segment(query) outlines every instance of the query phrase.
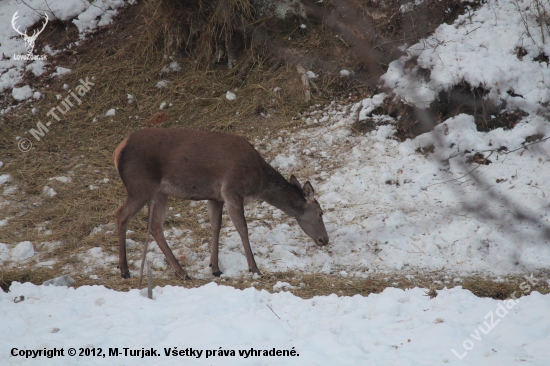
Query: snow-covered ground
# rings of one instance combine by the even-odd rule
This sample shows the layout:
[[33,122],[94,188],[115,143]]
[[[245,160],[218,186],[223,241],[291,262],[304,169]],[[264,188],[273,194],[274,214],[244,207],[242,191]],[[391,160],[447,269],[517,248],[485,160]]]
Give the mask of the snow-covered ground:
[[[319,248],[303,233],[294,220],[267,204],[254,204],[247,207],[250,228],[249,233],[259,268],[268,271],[297,270],[309,273],[337,273],[344,269],[348,275],[364,277],[370,272],[418,271],[422,270],[448,272],[464,275],[479,273],[490,275],[510,274],[550,268],[550,248],[545,230],[550,219],[547,212],[550,202],[545,184],[550,178],[548,144],[544,142],[522,149],[527,137],[537,134],[546,135],[550,134],[550,122],[538,116],[527,116],[512,130],[477,131],[472,116],[460,115],[437,126],[434,131],[403,143],[391,138],[395,132],[394,121],[386,116],[367,116],[384,101],[385,95],[378,95],[355,104],[344,106],[330,105],[303,118],[314,127],[302,130],[277,131],[278,138],[267,137],[254,143],[266,155],[274,156],[272,163],[287,176],[294,172],[303,182],[307,176],[312,182],[325,213],[324,218],[332,243],[327,247]],[[172,228],[165,232],[177,256],[188,258],[185,262],[194,276],[210,276],[208,244],[204,244],[198,252],[188,249],[193,243],[192,233]],[[220,265],[225,275],[238,277],[246,274],[247,268],[240,237],[230,222],[222,231]],[[353,134],[351,124],[367,118],[388,122],[367,135]],[[493,162],[488,165],[469,164],[466,160],[476,152],[482,152]],[[166,266],[160,249],[153,247],[150,254],[157,268]],[[416,150],[434,145],[434,152],[426,157]],[[137,259],[134,263],[134,272],[140,267]]]
[[[8,293],[0,293],[0,365],[141,365],[146,364],[179,365],[339,365],[513,365],[524,362],[530,365],[547,365],[550,354],[550,296],[534,292],[517,300],[500,301],[475,297],[471,292],[458,288],[440,291],[437,297],[431,299],[419,288],[404,290],[389,288],[382,293],[367,296],[340,297],[333,295],[305,300],[286,292],[272,294],[251,288],[242,291],[212,283],[199,288],[189,289],[168,286],[155,288],[153,301],[141,296],[137,289],[123,294],[100,286],[84,286],[77,289],[14,283]],[[25,351],[51,350],[63,348],[63,356],[25,358]],[[159,355],[144,358],[124,356],[125,349],[154,351]],[[288,351],[288,356],[264,356],[263,351]],[[173,351],[188,352],[192,349],[202,353],[173,355]],[[119,357],[109,356],[109,349],[118,348]],[[76,349],[76,356],[68,356],[70,347]],[[253,349],[262,353],[254,356],[249,352]]]

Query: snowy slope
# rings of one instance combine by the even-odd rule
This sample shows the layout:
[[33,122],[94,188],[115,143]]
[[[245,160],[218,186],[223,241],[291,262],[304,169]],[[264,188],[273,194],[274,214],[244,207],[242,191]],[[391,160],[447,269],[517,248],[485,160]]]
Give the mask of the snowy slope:
[[[550,195],[544,183],[550,180],[548,141],[523,149],[526,138],[535,134],[550,135],[550,123],[541,117],[528,116],[512,130],[477,132],[471,116],[460,115],[441,124],[432,132],[401,143],[393,138],[395,121],[386,116],[366,117],[385,99],[382,94],[352,105],[332,105],[302,117],[316,127],[300,130],[277,131],[278,138],[269,137],[253,142],[287,178],[294,173],[302,183],[309,178],[325,213],[324,218],[331,241],[328,247],[318,247],[303,233],[294,220],[272,206],[255,203],[247,206],[250,240],[260,269],[266,271],[298,270],[307,273],[337,273],[343,270],[350,275],[364,277],[370,272],[415,272],[421,270],[451,272],[461,276],[478,273],[500,275],[550,268],[550,247],[544,234],[550,220],[547,210]],[[192,233],[175,228],[166,228],[166,237],[176,256],[182,259],[194,277],[210,277],[208,243],[195,250]],[[237,277],[248,274],[240,237],[229,220],[221,232],[220,267],[227,276]],[[98,247],[82,253],[84,273],[93,273],[95,268],[109,266],[115,274],[116,253],[105,251]],[[365,135],[354,134],[350,125],[364,118],[379,118],[389,123]],[[489,159],[493,163],[479,166],[468,176],[462,177],[478,165],[465,163],[474,152],[496,149],[506,145],[508,151],[493,151]],[[157,245],[151,245],[150,254],[154,268],[167,268],[164,256]],[[6,249],[0,259],[13,264],[39,262],[39,255],[18,262]],[[97,227],[91,235],[102,231],[114,235],[114,223]],[[139,267],[139,255],[133,253],[131,269],[136,275]],[[426,157],[415,150],[434,145],[434,153]],[[188,215],[188,212],[168,211],[168,215]],[[130,249],[141,244],[129,240]],[[200,225],[209,226],[199,214]],[[517,220],[520,215],[530,220]]]
[[[550,264],[550,248],[544,229],[550,218],[546,209],[550,204],[545,184],[550,178],[548,145],[544,142],[512,153],[494,152],[491,158],[493,163],[476,169],[477,182],[472,175],[444,184],[440,183],[461,177],[477,165],[465,163],[469,155],[465,151],[480,151],[507,146],[509,151],[521,147],[528,135],[550,133],[550,124],[541,117],[528,117],[513,130],[498,129],[487,133],[477,132],[471,116],[461,115],[438,126],[433,132],[402,143],[390,138],[395,130],[391,123],[363,136],[354,135],[349,127],[355,120],[364,118],[382,101],[383,95],[344,108],[341,116],[330,110],[313,113],[313,121],[329,117],[325,126],[298,132],[283,131],[285,152],[274,159],[286,176],[297,171],[303,171],[298,176],[312,178],[321,203],[326,212],[324,217],[331,240],[329,248],[319,248],[301,233],[297,225],[290,226],[292,219],[271,228],[259,223],[250,231],[260,267],[276,270],[290,268],[313,272],[330,272],[343,267],[348,271],[371,271],[419,269],[450,271],[460,273],[480,272],[498,274],[548,268]],[[227,271],[246,268],[244,258],[240,253],[240,239],[230,226],[220,258]],[[264,205],[249,214],[266,220],[279,215],[276,209]],[[435,145],[435,153],[427,158],[416,152],[417,148]],[[534,221],[516,220],[519,212]],[[276,140],[267,144],[270,149],[278,149]],[[238,261],[238,265],[228,264],[230,260]]]
[[[174,365],[440,365],[514,365],[523,361],[531,365],[546,365],[550,356],[550,318],[547,310],[550,306],[550,296],[534,292],[517,300],[503,301],[475,297],[469,291],[458,288],[440,291],[437,297],[429,299],[421,289],[403,290],[388,288],[383,293],[369,296],[339,297],[335,295],[304,300],[286,292],[274,294],[249,288],[243,291],[211,283],[200,288],[190,289],[169,286],[154,289],[154,300],[141,297],[137,289],[126,293],[112,291],[100,286],[74,288],[38,286],[14,283],[8,293],[0,293],[0,365],[138,365],[151,364]],[[26,350],[54,349],[64,348],[64,357],[28,359],[10,356],[11,349]],[[259,356],[244,358],[238,350],[296,350],[297,356]],[[106,357],[67,356],[69,347],[101,349]],[[146,358],[123,356],[124,348],[156,350],[160,355]],[[202,350],[202,356],[165,356],[164,348]],[[118,347],[122,355],[109,357],[108,349]],[[235,352],[235,356],[217,356],[220,349]],[[15,304],[13,298],[24,295],[26,300]],[[206,350],[215,351],[217,355],[206,358]],[[494,326],[489,329],[484,323]]]

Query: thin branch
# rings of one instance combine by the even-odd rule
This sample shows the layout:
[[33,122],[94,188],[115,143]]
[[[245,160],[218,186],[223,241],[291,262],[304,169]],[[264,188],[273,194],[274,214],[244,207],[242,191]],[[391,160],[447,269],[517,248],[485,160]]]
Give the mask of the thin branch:
[[274,311],[268,304],[265,305],[276,315],[278,319],[281,319]]
[[[430,187],[436,185],[448,183],[463,178],[467,176],[484,164],[478,164],[477,166],[462,176],[446,181],[442,182],[435,183],[422,188],[424,190],[425,190]],[[486,160],[487,159],[492,155],[494,151],[490,151],[492,152],[487,156]]]

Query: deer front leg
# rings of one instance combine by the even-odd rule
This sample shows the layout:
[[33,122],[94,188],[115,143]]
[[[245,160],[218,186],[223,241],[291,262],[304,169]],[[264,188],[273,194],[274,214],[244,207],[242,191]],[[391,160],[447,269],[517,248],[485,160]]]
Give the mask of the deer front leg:
[[244,213],[244,204],[243,199],[239,197],[229,201],[225,200],[228,206],[228,210],[230,217],[238,232],[241,238],[245,252],[246,258],[248,263],[249,271],[257,274],[262,275],[258,268],[255,261],[249,242],[247,225]]
[[220,271],[219,267],[218,258],[219,236],[222,222],[222,218],[223,202],[208,200],[208,209],[210,220],[212,232],[211,253],[210,267],[213,275],[218,277],[224,273]]

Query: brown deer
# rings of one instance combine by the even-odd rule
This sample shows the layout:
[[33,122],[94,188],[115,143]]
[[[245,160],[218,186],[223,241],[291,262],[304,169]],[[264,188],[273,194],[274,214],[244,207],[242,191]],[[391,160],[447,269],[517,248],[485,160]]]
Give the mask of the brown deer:
[[148,228],[173,269],[184,278],[189,278],[172,253],[163,234],[163,224],[168,196],[186,200],[208,200],[208,209],[212,231],[212,242],[210,264],[213,276],[222,275],[218,265],[218,245],[221,226],[223,204],[227,204],[228,213],[242,240],[250,272],[261,274],[255,262],[249,241],[247,225],[243,207],[255,199],[261,199],[295,218],[302,229],[319,246],[327,245],[329,241],[322,217],[321,207],[314,197],[313,187],[307,181],[302,187],[293,174],[289,182],[263,159],[250,143],[241,137],[229,134],[196,130],[152,128],[146,128],[133,133],[121,142],[114,152],[114,163],[128,194],[127,201],[117,210],[119,254],[119,267],[123,278],[130,277],[126,256],[126,231],[129,219],[147,204],[149,209],[151,226]]

